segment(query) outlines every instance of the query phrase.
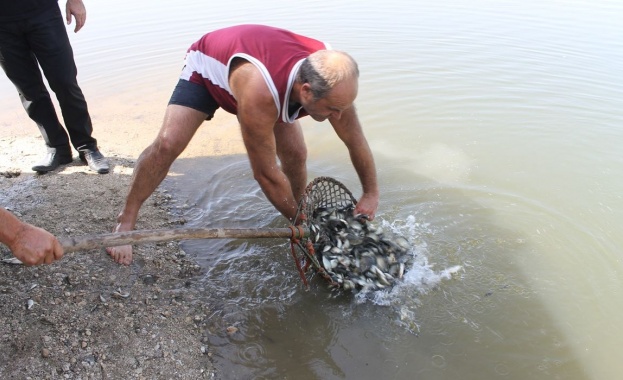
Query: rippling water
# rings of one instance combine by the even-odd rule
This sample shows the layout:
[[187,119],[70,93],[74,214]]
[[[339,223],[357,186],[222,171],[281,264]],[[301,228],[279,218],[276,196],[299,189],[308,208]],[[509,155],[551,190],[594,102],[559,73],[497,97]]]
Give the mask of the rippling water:
[[[333,296],[321,282],[314,283],[311,292],[303,292],[285,241],[190,241],[183,245],[206,269],[201,282],[213,311],[209,340],[223,378],[291,378],[302,379],[373,378],[404,379],[614,379],[623,371],[617,352],[623,333],[617,317],[623,312],[621,251],[623,142],[623,4],[615,1],[462,1],[308,2],[248,1],[208,5],[202,1],[151,2],[112,0],[87,4],[89,16],[85,29],[72,37],[82,83],[92,102],[124,94],[140,98],[148,91],[169,96],[188,45],[208,30],[237,23],[264,23],[288,28],[330,42],[335,48],[349,51],[359,62],[362,73],[358,109],[378,164],[382,198],[377,222],[403,234],[412,242],[417,261],[403,285],[374,297]],[[261,227],[284,225],[254,182],[245,155],[180,158],[174,170],[192,175],[172,178],[165,183],[181,201],[192,206],[185,215],[192,226]],[[344,149],[327,124],[304,121],[310,156],[309,177],[331,175],[359,195],[359,184]],[[12,86],[0,86],[0,99],[14,97]],[[162,113],[163,104],[146,104],[141,111]],[[230,337],[224,328],[235,325],[240,332]]]

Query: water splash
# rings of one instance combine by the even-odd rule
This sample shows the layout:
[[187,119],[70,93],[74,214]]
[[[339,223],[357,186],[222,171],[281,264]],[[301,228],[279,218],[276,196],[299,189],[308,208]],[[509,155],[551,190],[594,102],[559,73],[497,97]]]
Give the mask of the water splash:
[[401,282],[390,289],[364,292],[362,291],[356,294],[355,298],[357,305],[369,302],[375,305],[394,308],[397,313],[396,323],[413,333],[417,333],[419,329],[416,311],[417,307],[421,306],[421,301],[419,297],[441,286],[443,282],[459,277],[461,272],[464,271],[464,266],[459,264],[451,265],[438,269],[436,264],[429,261],[430,254],[424,236],[431,234],[431,226],[427,223],[418,222],[416,216],[410,215],[404,220],[397,220],[390,222],[385,220],[381,222],[383,228],[405,237],[411,243],[412,247],[408,253],[412,256],[411,264],[408,268]]

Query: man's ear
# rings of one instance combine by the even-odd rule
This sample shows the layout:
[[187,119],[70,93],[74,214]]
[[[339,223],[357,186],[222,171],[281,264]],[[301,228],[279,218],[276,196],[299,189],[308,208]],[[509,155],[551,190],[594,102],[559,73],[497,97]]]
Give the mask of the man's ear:
[[301,90],[301,97],[307,102],[313,101],[314,99],[313,93],[311,87],[312,86],[308,83],[304,83],[301,87],[300,92]]

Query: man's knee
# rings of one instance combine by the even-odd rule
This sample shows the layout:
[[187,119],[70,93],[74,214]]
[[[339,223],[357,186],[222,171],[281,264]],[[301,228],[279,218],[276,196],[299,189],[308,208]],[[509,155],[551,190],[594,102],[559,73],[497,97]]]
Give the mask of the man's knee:
[[184,149],[185,145],[181,143],[176,139],[169,136],[165,136],[159,135],[153,145],[156,154],[162,158],[166,158],[172,161],[180,155]]

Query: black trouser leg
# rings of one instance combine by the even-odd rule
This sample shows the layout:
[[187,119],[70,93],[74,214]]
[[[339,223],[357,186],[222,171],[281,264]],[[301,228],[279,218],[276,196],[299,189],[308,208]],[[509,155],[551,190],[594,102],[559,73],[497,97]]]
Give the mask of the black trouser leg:
[[49,148],[63,150],[70,152],[69,140],[67,134],[60,123],[49,94],[42,79],[36,58],[30,49],[28,34],[24,32],[27,27],[23,22],[0,23],[0,64],[7,76],[16,87],[23,105],[28,115],[38,126],[46,144]]
[[77,82],[77,70],[72,49],[59,7],[53,7],[51,11],[45,13],[38,17],[30,36],[31,47],[51,88],[56,95],[72,145],[78,150],[88,147],[94,149],[97,145],[96,140],[91,136],[93,128],[85,98]]
[[70,44],[60,11],[56,6],[51,10],[29,20],[0,25],[0,63],[10,79],[17,88],[27,113],[39,126],[47,145],[52,148],[69,149],[69,140],[67,134],[58,120],[49,96],[39,73],[38,62],[58,100],[72,145],[77,149],[86,148],[94,148],[98,145],[92,135],[92,125],[85,99],[76,79],[77,71],[73,56],[73,51]]

